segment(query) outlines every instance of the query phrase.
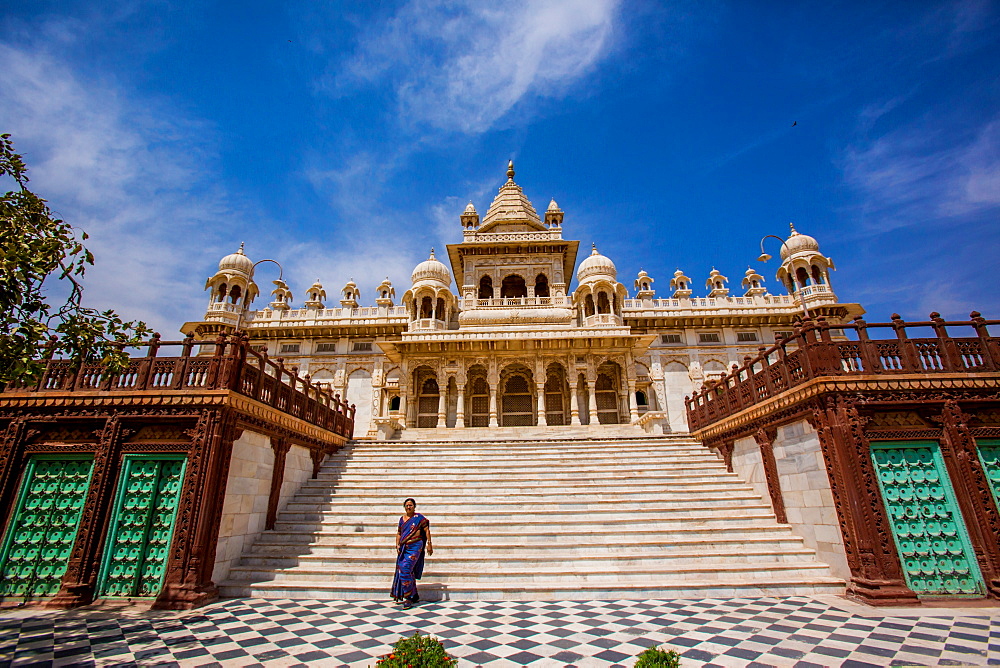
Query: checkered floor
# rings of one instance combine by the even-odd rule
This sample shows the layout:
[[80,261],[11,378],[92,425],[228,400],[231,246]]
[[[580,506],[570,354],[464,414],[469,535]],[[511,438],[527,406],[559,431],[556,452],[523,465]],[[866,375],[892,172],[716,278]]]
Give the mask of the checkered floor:
[[823,666],[1000,665],[1000,609],[976,608],[957,611],[927,609],[896,613],[876,611],[828,597],[817,599],[795,597],[658,601],[523,602],[433,602],[405,611],[381,601],[229,600],[188,613],[116,612],[103,609],[60,612],[25,610],[0,612],[0,666],[126,666],[372,665],[400,637],[418,631],[438,637],[463,666],[631,666],[637,653],[652,645],[665,645],[682,653],[682,666]]

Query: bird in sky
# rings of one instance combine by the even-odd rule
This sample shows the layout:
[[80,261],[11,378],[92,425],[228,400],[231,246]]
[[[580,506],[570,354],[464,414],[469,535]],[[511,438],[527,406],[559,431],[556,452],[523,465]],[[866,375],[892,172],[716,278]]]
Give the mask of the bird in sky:
[[792,123],[792,127],[795,127],[797,125],[797,121],[795,121]]

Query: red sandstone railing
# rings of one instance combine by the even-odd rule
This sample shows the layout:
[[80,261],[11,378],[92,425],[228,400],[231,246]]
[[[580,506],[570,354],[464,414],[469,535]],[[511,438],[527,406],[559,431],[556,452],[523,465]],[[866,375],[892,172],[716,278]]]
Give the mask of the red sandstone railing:
[[[270,360],[265,350],[259,352],[251,349],[245,336],[224,334],[210,343],[196,342],[190,336],[181,341],[162,341],[157,333],[151,340],[137,347],[147,349],[144,357],[131,357],[124,370],[111,374],[102,363],[79,363],[66,359],[46,359],[44,372],[37,383],[11,383],[3,391],[64,392],[130,392],[228,389],[350,439],[353,435],[355,408],[320,386],[311,383],[309,377],[299,377],[294,367],[287,370],[282,359]],[[160,348],[180,345],[180,355],[173,357],[159,356]],[[212,355],[192,355],[195,345],[213,347]]]
[[[821,316],[815,321],[807,319],[796,328],[790,338],[777,340],[771,348],[760,347],[757,357],[745,356],[743,366],[733,365],[730,373],[705,385],[701,391],[685,399],[689,427],[693,432],[815,378],[841,376],[1000,372],[1000,337],[990,336],[989,327],[1000,325],[1000,320],[986,320],[977,312],[972,312],[970,321],[944,321],[938,313],[931,313],[929,321],[906,323],[895,313],[890,323],[868,323],[859,317],[849,324],[830,324]],[[972,329],[976,336],[958,338],[948,335],[948,327]],[[915,338],[908,335],[918,328],[933,330],[934,337]],[[873,336],[891,329],[891,339]]]

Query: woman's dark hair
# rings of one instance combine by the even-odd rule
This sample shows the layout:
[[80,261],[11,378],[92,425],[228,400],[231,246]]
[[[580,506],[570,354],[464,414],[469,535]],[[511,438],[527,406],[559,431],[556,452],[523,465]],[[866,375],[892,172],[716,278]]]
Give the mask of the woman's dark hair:
[[412,497],[410,498],[406,498],[403,503],[404,507],[406,504],[406,503],[412,501],[415,507],[417,505],[416,501]]

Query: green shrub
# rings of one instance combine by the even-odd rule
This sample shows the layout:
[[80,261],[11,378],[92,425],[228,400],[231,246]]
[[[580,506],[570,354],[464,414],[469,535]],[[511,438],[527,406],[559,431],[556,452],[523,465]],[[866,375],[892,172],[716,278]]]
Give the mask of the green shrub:
[[394,644],[392,652],[379,658],[375,665],[381,668],[450,668],[457,665],[457,661],[447,655],[443,646],[439,640],[432,636],[422,636],[417,632],[411,637],[402,637]]
[[680,657],[675,650],[665,650],[653,646],[640,654],[633,668],[679,668],[680,664]]

